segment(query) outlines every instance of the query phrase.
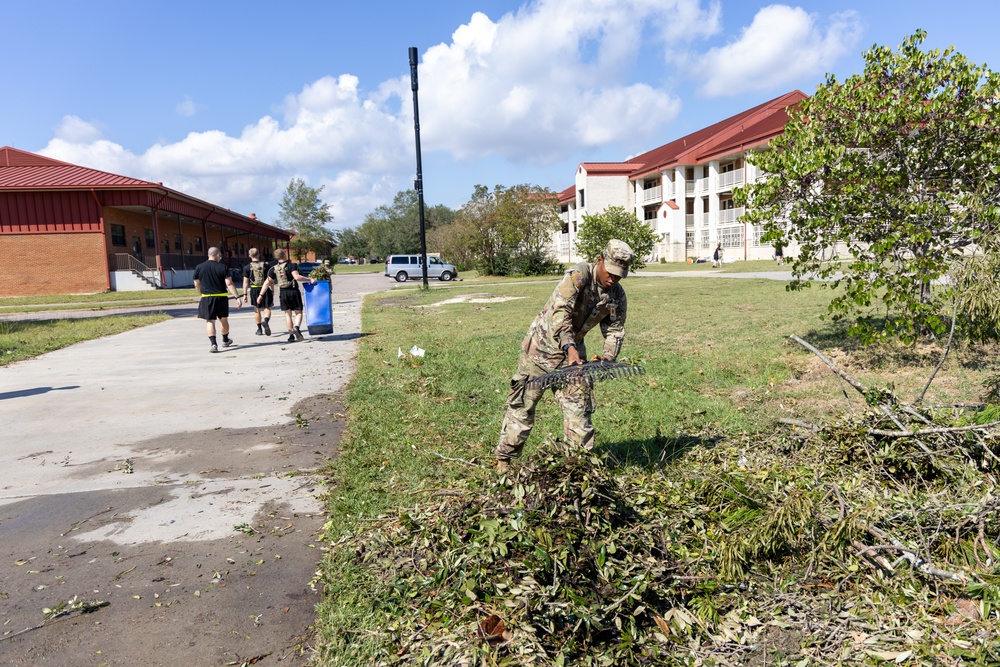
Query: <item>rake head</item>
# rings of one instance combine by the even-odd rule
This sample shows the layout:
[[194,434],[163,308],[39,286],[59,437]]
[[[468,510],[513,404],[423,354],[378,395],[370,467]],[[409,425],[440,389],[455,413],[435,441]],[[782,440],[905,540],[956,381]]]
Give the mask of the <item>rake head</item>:
[[618,362],[604,361],[595,361],[572,366],[568,366],[546,374],[528,380],[526,386],[533,389],[560,388],[572,384],[583,384],[608,379],[629,377],[644,374],[645,368],[638,366],[634,366]]

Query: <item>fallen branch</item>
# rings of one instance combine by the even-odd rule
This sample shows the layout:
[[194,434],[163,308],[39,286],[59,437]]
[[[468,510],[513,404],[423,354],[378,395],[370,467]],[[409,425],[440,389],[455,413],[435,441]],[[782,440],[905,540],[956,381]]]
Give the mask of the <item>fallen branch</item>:
[[429,453],[442,459],[448,461],[463,463],[463,464],[481,469],[485,469],[483,467],[476,463],[466,460],[458,458],[453,458],[444,456],[435,452],[429,452]]
[[903,558],[909,562],[911,566],[923,573],[936,578],[963,583],[967,583],[969,578],[965,575],[944,570],[926,561],[915,551],[902,545],[899,541],[891,538],[880,530],[869,525],[864,528],[876,538],[890,544],[883,544],[867,548],[873,550],[891,549],[900,552]]
[[914,431],[903,430],[893,431],[881,429],[869,429],[868,433],[872,435],[877,435],[885,437],[915,437],[930,434],[937,434],[961,432],[981,430],[990,428],[1000,426],[1000,421],[995,421],[987,424],[958,427],[944,427],[921,429]]
[[923,401],[925,395],[933,380],[943,365],[952,346],[953,339],[957,317],[957,299],[953,301],[953,310],[948,342],[944,352],[939,362],[929,378],[920,395],[915,402],[919,404]]
[[816,355],[839,376],[857,390],[861,395],[866,395],[869,390],[867,387],[851,376],[837,367],[834,362],[813,346],[801,338],[795,335],[789,337]]
[[784,424],[805,429],[814,432],[819,432],[821,428],[810,422],[802,420],[787,418],[779,418],[777,422]]

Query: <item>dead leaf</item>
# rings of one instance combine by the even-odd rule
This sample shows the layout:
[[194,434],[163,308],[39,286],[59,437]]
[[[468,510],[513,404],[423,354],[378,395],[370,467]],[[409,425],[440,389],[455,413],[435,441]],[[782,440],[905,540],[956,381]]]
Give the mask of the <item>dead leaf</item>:
[[504,621],[500,617],[495,614],[491,614],[480,622],[478,628],[478,636],[486,641],[491,646],[495,646],[503,641],[507,640]]

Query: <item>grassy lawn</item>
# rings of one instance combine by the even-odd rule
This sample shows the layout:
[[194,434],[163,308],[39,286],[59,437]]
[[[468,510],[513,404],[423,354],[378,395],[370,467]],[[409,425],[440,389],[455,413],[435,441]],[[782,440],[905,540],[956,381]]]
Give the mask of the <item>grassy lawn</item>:
[[113,308],[134,307],[169,304],[194,303],[200,295],[193,289],[172,289],[168,290],[126,292],[108,292],[93,294],[47,295],[0,298],[0,314],[15,312],[19,313],[70,310],[101,310]]
[[88,340],[113,335],[166,320],[170,316],[163,314],[142,315],[18,322],[0,321],[0,366],[4,366]]
[[[434,637],[490,611],[490,598],[445,602],[453,587],[482,594],[484,572],[465,571],[459,556],[450,575],[438,579],[436,566],[413,555],[416,574],[407,579],[399,570],[404,561],[378,560],[391,535],[411,527],[415,553],[426,559],[435,549],[431,523],[449,512],[472,514],[478,497],[492,496],[498,482],[489,470],[508,387],[522,336],[553,289],[553,281],[492,281],[421,291],[409,286],[367,299],[357,373],[348,389],[349,426],[331,471],[327,534],[334,547],[322,573],[326,596],[319,608],[320,665],[351,665],[383,660],[407,645],[430,646]],[[837,326],[819,321],[830,295],[820,288],[789,294],[780,281],[632,277],[624,283],[630,303],[623,359],[645,366],[645,376],[599,383],[596,390],[597,453],[615,462],[613,473],[623,486],[636,480],[682,509],[664,509],[650,516],[650,522],[691,514],[684,531],[699,532],[691,544],[683,532],[670,535],[677,549],[687,549],[692,563],[712,561],[712,544],[733,529],[724,518],[721,529],[706,528],[698,515],[709,510],[693,505],[696,489],[750,467],[759,471],[738,484],[761,483],[760,494],[813,483],[828,454],[813,451],[792,456],[777,420],[786,417],[825,423],[847,411],[865,408],[857,396],[845,398],[842,383],[819,359],[787,339],[793,333],[815,344],[861,381],[877,388],[891,385],[901,399],[914,400],[941,354],[937,347],[867,351],[856,349]],[[992,367],[990,350],[954,350],[928,393],[928,403],[973,402]],[[535,428],[520,465],[550,457],[538,447],[546,440],[561,435],[561,415],[551,396],[539,405]],[[756,575],[769,591],[759,607],[737,595],[728,599],[747,614],[781,619],[769,601],[780,591],[778,569]],[[400,664],[449,664],[408,654]],[[415,345],[427,351],[424,358],[397,357]],[[482,664],[502,664],[498,655],[485,650]],[[473,499],[470,505],[449,506],[451,495]],[[588,336],[591,352],[600,349],[599,331]],[[697,583],[704,601],[717,595]],[[477,300],[441,303],[465,295]],[[759,270],[775,270],[774,262],[764,262]],[[395,620],[412,617],[416,626]]]

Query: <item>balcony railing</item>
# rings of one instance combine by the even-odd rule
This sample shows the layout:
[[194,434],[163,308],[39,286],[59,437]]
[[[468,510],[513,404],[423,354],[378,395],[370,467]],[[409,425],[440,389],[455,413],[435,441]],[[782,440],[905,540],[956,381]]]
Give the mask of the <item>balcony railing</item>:
[[643,205],[662,201],[662,186],[659,185],[654,187],[645,189],[640,191],[641,203]]
[[735,223],[745,212],[745,207],[737,207],[732,209],[720,210],[718,213],[718,225]]
[[720,173],[718,175],[718,189],[730,189],[735,186],[742,185],[745,177],[743,168],[739,168],[731,171]]

